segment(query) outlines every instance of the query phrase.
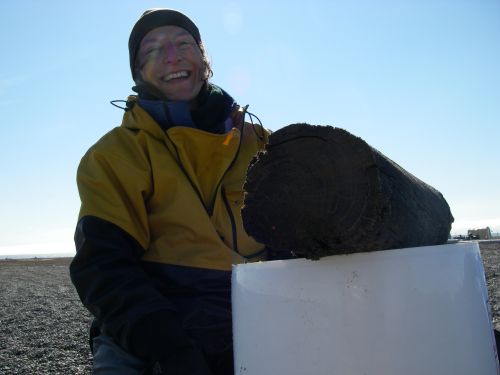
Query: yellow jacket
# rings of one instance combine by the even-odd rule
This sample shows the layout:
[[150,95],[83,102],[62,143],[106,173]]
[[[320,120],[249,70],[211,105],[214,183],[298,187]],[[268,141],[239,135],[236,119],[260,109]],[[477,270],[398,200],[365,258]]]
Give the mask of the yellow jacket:
[[[232,117],[235,127],[226,134],[215,134],[189,127],[175,126],[164,132],[147,112],[136,103],[125,114],[121,126],[113,129],[92,146],[82,159],[78,171],[77,180],[82,204],[79,217],[92,216],[111,222],[132,236],[145,249],[141,260],[164,264],[230,271],[232,264],[244,262],[248,259],[257,260],[264,247],[244,232],[240,212],[243,199],[243,184],[250,159],[267,143],[267,134],[262,127],[243,122],[245,109],[240,108],[234,111]],[[134,103],[135,97],[131,96],[128,101]]]

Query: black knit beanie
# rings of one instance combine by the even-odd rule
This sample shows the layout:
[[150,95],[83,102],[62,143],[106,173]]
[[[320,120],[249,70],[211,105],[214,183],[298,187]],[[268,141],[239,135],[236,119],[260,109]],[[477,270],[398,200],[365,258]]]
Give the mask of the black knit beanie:
[[198,44],[202,43],[200,33],[196,25],[184,14],[175,10],[162,8],[153,8],[145,11],[134,26],[130,35],[128,45],[129,51],[130,65],[132,76],[135,81],[135,60],[141,41],[148,32],[158,27],[171,25],[181,27],[190,33]]

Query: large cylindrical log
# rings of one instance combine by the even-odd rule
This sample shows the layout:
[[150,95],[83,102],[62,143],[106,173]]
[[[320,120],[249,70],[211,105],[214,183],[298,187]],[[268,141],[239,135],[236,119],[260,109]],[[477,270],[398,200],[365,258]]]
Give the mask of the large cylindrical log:
[[258,241],[278,250],[292,250],[296,255],[314,259],[328,255],[442,244],[447,241],[453,219],[450,209],[442,194],[405,170],[361,139],[340,128],[302,124],[294,124],[281,129],[271,135],[266,149],[258,154],[250,165],[244,187],[245,195],[242,217],[246,231]]

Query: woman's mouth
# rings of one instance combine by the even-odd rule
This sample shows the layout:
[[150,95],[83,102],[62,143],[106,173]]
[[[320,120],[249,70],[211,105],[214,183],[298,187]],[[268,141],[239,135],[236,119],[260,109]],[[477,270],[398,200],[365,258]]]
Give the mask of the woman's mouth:
[[162,81],[167,82],[169,82],[173,80],[187,78],[190,76],[190,72],[188,71],[177,71],[179,72],[175,72],[165,75],[162,79]]

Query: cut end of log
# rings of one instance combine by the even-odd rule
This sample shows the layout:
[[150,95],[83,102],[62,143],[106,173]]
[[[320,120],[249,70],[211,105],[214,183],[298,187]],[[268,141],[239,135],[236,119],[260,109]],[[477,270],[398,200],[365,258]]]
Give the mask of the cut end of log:
[[340,128],[303,124],[294,124],[279,130],[271,135],[266,149],[258,154],[250,164],[245,185],[245,199],[242,214],[245,230],[258,241],[274,249],[292,250],[296,255],[314,259],[329,255],[446,243],[453,219],[448,206],[441,194],[413,176],[372,148],[365,141]]

